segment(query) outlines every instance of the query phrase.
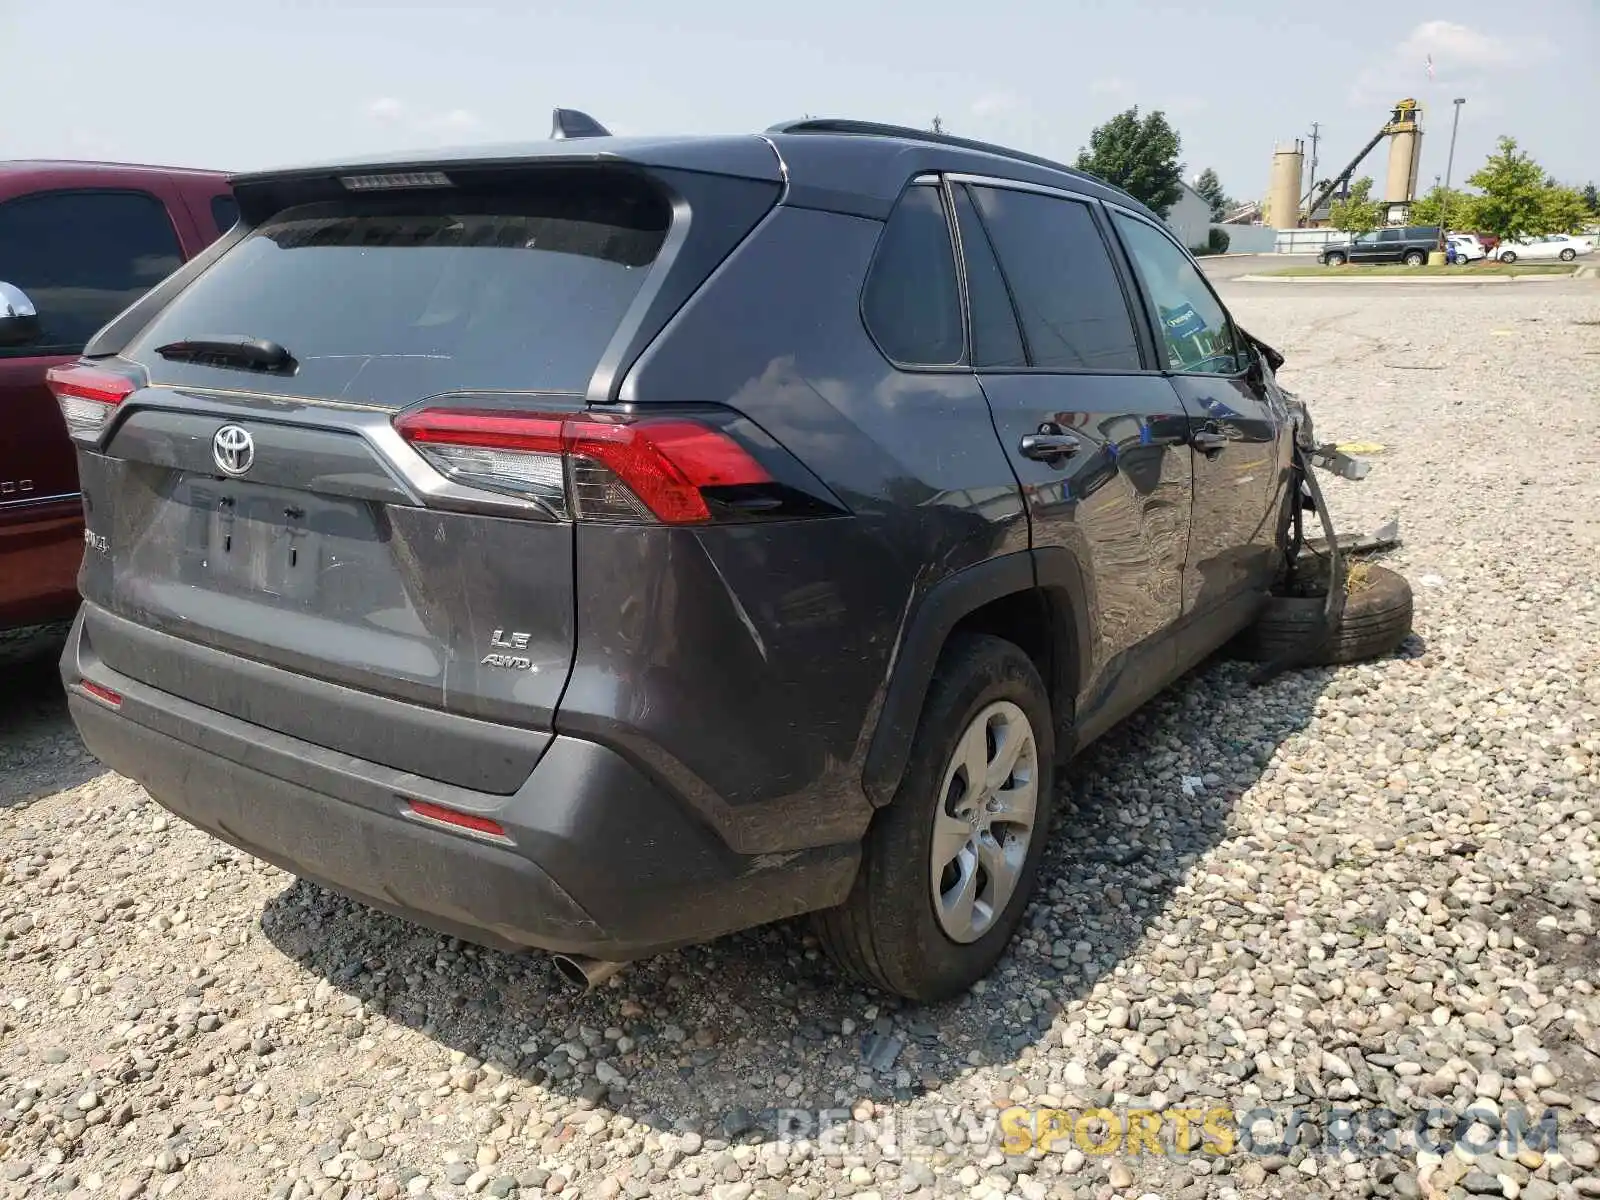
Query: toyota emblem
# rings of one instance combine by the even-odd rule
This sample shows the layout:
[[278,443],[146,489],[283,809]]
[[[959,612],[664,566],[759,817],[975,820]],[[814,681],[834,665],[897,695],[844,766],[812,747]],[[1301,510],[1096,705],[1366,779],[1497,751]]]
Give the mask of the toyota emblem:
[[252,436],[247,430],[237,425],[230,424],[219,428],[212,439],[213,459],[219,469],[226,474],[235,476],[245,474],[253,465],[255,450]]

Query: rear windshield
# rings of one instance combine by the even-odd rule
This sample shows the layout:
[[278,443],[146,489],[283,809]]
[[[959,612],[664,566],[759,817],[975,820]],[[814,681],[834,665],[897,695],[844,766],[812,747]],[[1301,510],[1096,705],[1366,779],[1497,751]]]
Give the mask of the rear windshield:
[[[398,406],[440,391],[522,389],[581,392],[657,257],[671,217],[667,203],[647,182],[629,173],[592,171],[554,173],[522,187],[477,193],[448,190],[379,193],[286,209],[258,227],[164,309],[125,352],[149,366],[158,381],[228,386]],[[155,348],[182,339],[233,335],[273,340],[299,363],[292,377],[162,360]]]

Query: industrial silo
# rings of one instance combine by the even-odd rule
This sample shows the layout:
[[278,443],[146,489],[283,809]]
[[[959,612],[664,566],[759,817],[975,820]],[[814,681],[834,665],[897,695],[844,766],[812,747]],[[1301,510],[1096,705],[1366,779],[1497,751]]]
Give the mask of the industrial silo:
[[1417,197],[1422,131],[1420,121],[1422,110],[1415,100],[1408,99],[1397,103],[1385,132],[1390,136],[1386,184],[1382,199],[1389,204],[1408,204]]
[[1304,157],[1303,142],[1296,140],[1291,147],[1278,146],[1274,152],[1263,220],[1266,225],[1276,228],[1295,228],[1298,224]]

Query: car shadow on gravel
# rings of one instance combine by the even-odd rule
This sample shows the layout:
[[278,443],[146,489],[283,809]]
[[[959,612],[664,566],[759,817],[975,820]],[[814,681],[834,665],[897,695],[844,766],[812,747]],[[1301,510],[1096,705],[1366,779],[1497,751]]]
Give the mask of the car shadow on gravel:
[[57,666],[64,644],[66,625],[0,633],[0,809],[22,805],[41,797],[82,784],[105,770],[84,748],[69,717]]
[[[545,956],[508,954],[460,944],[298,880],[267,903],[263,931],[282,952],[363,1004],[469,1058],[457,1072],[492,1062],[503,1072],[659,1129],[688,1129],[737,1141],[771,1139],[782,1109],[820,1110],[865,1099],[904,1102],[954,1083],[977,1066],[999,1067],[996,1078],[1028,1077],[1039,1092],[1048,1076],[1029,1065],[1061,1036],[1052,1026],[1057,1014],[1138,949],[1183,961],[1211,952],[1203,931],[1160,921],[1170,898],[1205,854],[1229,836],[1233,802],[1259,778],[1282,742],[1306,726],[1334,671],[1296,671],[1258,688],[1244,665],[1216,661],[1187,676],[1074,761],[1065,773],[1038,893],[1008,954],[988,980],[959,1000],[932,1006],[913,1006],[851,984],[823,958],[802,922],[782,923],[641,961],[585,996],[563,981]],[[1146,977],[1136,973],[1119,978],[1116,986],[1137,997]],[[1180,1006],[1206,1003],[1200,990],[1163,997]]]

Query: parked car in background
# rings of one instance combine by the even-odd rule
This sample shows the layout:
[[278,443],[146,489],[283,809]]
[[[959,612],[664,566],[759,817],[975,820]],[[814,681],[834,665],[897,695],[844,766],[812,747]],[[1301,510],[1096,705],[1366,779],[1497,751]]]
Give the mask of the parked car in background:
[[1584,234],[1553,233],[1546,236],[1548,240],[1560,243],[1569,243],[1576,247],[1586,247],[1579,253],[1593,252],[1596,238],[1592,235]]
[[1476,236],[1472,234],[1450,234],[1447,239],[1447,244],[1455,250],[1457,263],[1466,263],[1487,258],[1488,252]]
[[1543,235],[1512,239],[1502,242],[1495,254],[1497,261],[1511,263],[1521,260],[1563,261],[1570,262],[1579,257],[1593,252],[1593,244],[1564,235]]
[[1347,242],[1329,244],[1320,252],[1319,261],[1325,265],[1399,263],[1416,266],[1425,265],[1429,253],[1439,248],[1441,229],[1436,226],[1406,226],[1381,229],[1361,234]]
[[1099,180],[1025,154],[906,128],[802,120],[750,137],[572,138],[510,149],[432,153],[237,177],[238,232],[102,330],[78,362],[53,373],[93,502],[83,605],[61,665],[74,719],[92,752],[181,816],[248,851],[377,906],[480,942],[566,954],[562,971],[591,981],[642,955],[811,910],[834,957],[879,988],[922,1000],[958,993],[993,966],[1025,912],[1048,833],[1055,766],[1257,619],[1286,560],[1297,408],[1273,377],[1282,360],[1240,330],[1192,258],[1151,210]]
[[225,175],[220,173],[105,163],[28,161],[0,163],[0,413],[5,425],[0,441],[0,630],[70,617],[77,604],[76,576],[83,547],[83,520],[74,453],[58,406],[46,384],[47,369],[77,357],[95,331],[235,223],[237,212]]

